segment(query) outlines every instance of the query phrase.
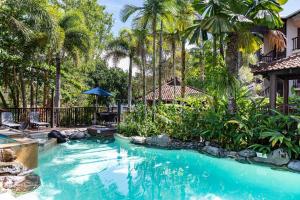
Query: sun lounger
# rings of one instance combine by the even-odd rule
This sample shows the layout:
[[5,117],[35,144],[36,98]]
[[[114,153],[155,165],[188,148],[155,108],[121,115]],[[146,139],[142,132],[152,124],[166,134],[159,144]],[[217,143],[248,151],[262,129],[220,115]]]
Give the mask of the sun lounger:
[[1,115],[1,121],[2,125],[10,128],[19,128],[20,126],[20,124],[19,124],[15,122],[14,122],[12,113],[10,112],[2,112]]
[[48,127],[50,124],[46,122],[40,122],[39,116],[40,118],[40,113],[38,112],[30,112],[30,124],[33,126],[38,128],[42,126]]

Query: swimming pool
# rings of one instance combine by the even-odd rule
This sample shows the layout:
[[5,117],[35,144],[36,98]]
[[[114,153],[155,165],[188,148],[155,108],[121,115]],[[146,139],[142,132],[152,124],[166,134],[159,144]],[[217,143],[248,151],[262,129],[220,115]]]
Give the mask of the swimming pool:
[[300,199],[300,174],[273,170],[267,167],[243,164],[230,160],[214,158],[191,151],[181,150],[172,151],[148,148],[132,145],[121,139],[116,139],[114,143],[104,144],[94,140],[76,141],[60,145],[42,154],[39,159],[39,167],[36,171],[41,177],[42,186],[34,192],[19,197],[19,199],[42,200],[131,200],[135,199],[140,200],[174,200],[178,199],[205,200],[239,200],[244,199],[289,200]]
[[0,144],[5,144],[17,142],[13,139],[12,139],[5,135],[1,134],[0,135]]

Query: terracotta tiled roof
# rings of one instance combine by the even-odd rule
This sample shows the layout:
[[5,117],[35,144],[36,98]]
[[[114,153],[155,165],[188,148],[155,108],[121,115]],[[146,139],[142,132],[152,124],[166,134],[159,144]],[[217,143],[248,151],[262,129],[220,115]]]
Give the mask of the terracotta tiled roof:
[[[167,84],[162,85],[162,100],[166,102],[170,102],[174,100],[174,87],[173,80],[170,81],[166,83]],[[199,94],[203,93],[199,90],[188,86],[186,86],[186,96],[190,96]],[[181,87],[180,82],[177,78],[177,82],[175,88],[175,99],[181,97]],[[148,101],[152,101],[153,99],[153,92],[151,92],[146,95],[146,100]],[[158,99],[159,93],[158,87],[155,91],[155,98]]]
[[284,70],[287,69],[293,69],[300,68],[300,54],[297,54],[280,60],[275,61],[271,63],[262,63],[258,66],[256,66],[252,67],[252,72],[255,74],[259,74],[267,72]]

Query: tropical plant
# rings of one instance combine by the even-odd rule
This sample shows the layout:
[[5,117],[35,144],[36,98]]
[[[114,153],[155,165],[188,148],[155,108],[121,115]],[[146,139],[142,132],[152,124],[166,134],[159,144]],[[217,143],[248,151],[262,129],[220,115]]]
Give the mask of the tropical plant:
[[55,99],[55,107],[60,107],[61,89],[61,65],[63,60],[68,56],[72,58],[76,66],[79,62],[79,58],[83,55],[87,59],[89,55],[89,51],[91,47],[91,43],[90,34],[86,26],[83,14],[77,11],[71,10],[64,14],[61,19],[59,19],[57,30],[58,38],[57,49],[55,49],[56,65],[56,76]]
[[[272,29],[273,28],[280,27],[282,23],[279,13],[282,9],[280,5],[285,1],[263,0],[257,1],[253,0],[247,1],[230,1],[212,0],[206,1],[196,0],[194,4],[195,9],[202,15],[201,27],[214,35],[214,36],[223,34],[227,34],[227,40],[226,57],[225,59],[228,70],[228,74],[236,78],[238,73],[238,70],[240,66],[238,58],[240,57],[240,52],[245,51],[249,52],[258,50],[259,46],[254,44],[259,42],[255,35],[252,34],[252,28],[259,25],[265,26]],[[235,89],[232,87],[228,87],[228,113],[234,114],[236,111]]]
[[124,22],[128,20],[128,19],[131,15],[136,14],[136,16],[133,20],[137,23],[139,23],[143,26],[141,27],[145,27],[151,23],[152,35],[153,42],[152,45],[152,63],[153,81],[152,85],[153,99],[153,111],[152,109],[153,114],[152,116],[154,121],[155,114],[156,102],[155,89],[156,91],[156,43],[157,29],[157,25],[158,19],[165,20],[163,19],[168,19],[170,15],[170,11],[174,12],[174,8],[175,9],[173,0],[167,0],[163,1],[159,0],[145,0],[143,6],[139,7],[131,5],[126,5],[124,8],[121,12],[121,17]]
[[128,89],[128,104],[129,110],[131,110],[132,100],[132,74],[133,62],[138,63],[139,61],[138,56],[139,48],[138,43],[138,39],[134,32],[128,29],[125,29],[120,32],[120,36],[114,40],[110,42],[107,46],[107,50],[106,57],[111,58],[109,57],[113,58],[115,64],[116,63],[121,59],[124,58],[129,58]]

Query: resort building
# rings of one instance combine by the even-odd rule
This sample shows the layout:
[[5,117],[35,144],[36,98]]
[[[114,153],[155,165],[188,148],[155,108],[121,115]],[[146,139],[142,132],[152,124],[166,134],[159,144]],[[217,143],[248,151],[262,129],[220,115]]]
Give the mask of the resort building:
[[[166,83],[162,85],[162,91],[161,89],[162,97],[162,102],[165,103],[171,103],[175,100],[179,99],[181,96],[181,83],[182,83],[180,79],[176,77],[174,82],[174,79],[172,79],[166,82]],[[185,96],[191,96],[200,95],[203,93],[200,90],[189,86],[186,86],[185,89]],[[146,96],[147,103],[150,104],[152,103],[153,99],[153,92],[149,92]],[[159,90],[158,87],[155,91],[155,96],[156,100],[158,100],[159,94]]]
[[258,55],[259,63],[251,69],[255,75],[263,75],[264,79],[264,92],[270,99],[270,109],[276,109],[276,96],[279,95],[284,97],[283,108],[285,112],[288,112],[288,97],[294,94],[299,94],[300,88],[300,10],[282,18],[284,26],[277,31],[269,30],[263,27],[257,27],[258,31],[264,35],[263,42],[264,40],[264,45]]

